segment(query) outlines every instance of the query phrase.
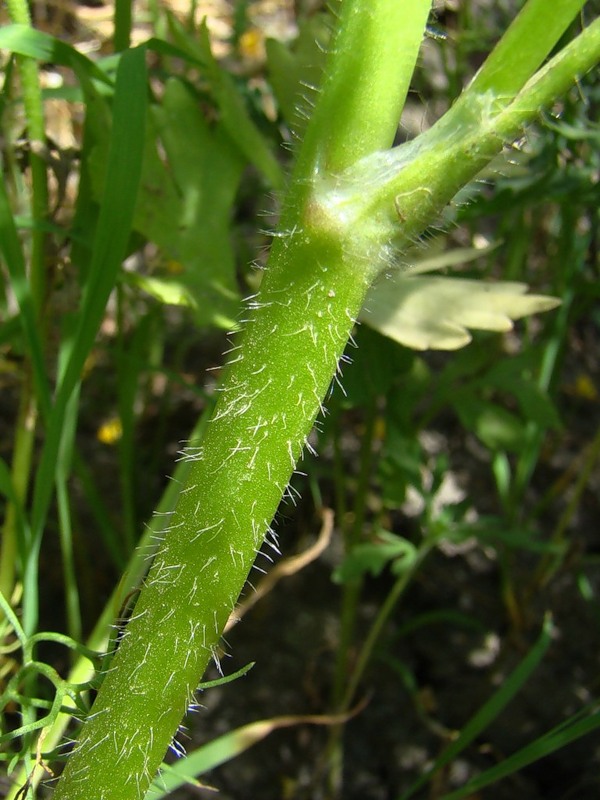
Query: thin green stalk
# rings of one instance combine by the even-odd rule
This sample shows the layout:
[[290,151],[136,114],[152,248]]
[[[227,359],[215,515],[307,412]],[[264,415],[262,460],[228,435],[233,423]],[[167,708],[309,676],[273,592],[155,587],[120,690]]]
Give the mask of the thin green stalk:
[[125,50],[130,46],[132,23],[132,0],[115,0],[114,29],[114,49],[117,53]]
[[73,546],[73,533],[71,521],[70,498],[66,479],[62,475],[57,481],[57,492],[56,496],[59,521],[60,539],[62,559],[63,582],[65,594],[65,602],[67,618],[67,629],[70,637],[77,641],[82,641],[82,627],[77,578]]
[[[564,543],[566,533],[581,500],[582,495],[588,485],[589,478],[600,459],[600,428],[598,428],[593,439],[586,449],[586,453],[582,468],[579,472],[567,505],[560,517],[552,534],[551,541],[555,545]],[[542,559],[536,571],[534,582],[536,587],[545,586],[559,568],[564,556],[564,552],[557,556],[549,554]]]
[[[191,465],[182,461],[177,466],[172,479],[167,485],[156,508],[153,518],[149,520],[136,550],[132,553],[122,578],[106,603],[86,644],[88,650],[96,652],[105,652],[114,629],[114,625],[127,598],[138,589],[147,570],[147,561],[157,547],[156,541],[164,535],[166,522],[174,509],[182,486],[187,483]],[[50,751],[59,745],[72,718],[67,709],[74,709],[74,704],[67,695],[64,704],[66,711],[58,716],[54,724],[44,732],[44,751]],[[94,669],[88,657],[80,656],[74,664],[66,680],[69,685],[87,684],[94,676]],[[201,416],[190,435],[191,442],[201,440],[213,408],[212,403]],[[21,791],[27,777],[26,771],[22,768],[15,778],[5,800],[19,800]],[[32,792],[46,775],[41,767],[32,777],[31,784]],[[26,636],[19,625],[17,631],[21,636],[24,647],[27,643]]]
[[345,534],[347,523],[347,503],[346,494],[348,489],[346,471],[341,440],[342,432],[339,415],[334,424],[335,428],[333,438],[333,473],[335,493],[335,508],[337,523]]
[[[16,500],[22,508],[27,494],[35,433],[37,410],[33,392],[29,383],[29,376],[25,373],[19,404],[19,408],[15,430],[15,436],[13,458],[11,469],[11,477]],[[15,583],[16,567],[18,562],[19,522],[19,515],[14,503],[8,501],[2,531],[0,557],[0,591],[6,598],[11,599]]]
[[139,370],[135,362],[139,355],[139,340],[143,330],[142,325],[138,326],[137,331],[133,334],[131,342],[126,343],[125,337],[126,323],[126,312],[122,287],[117,287],[117,369],[118,391],[118,412],[121,429],[118,441],[119,467],[119,480],[121,493],[122,511],[123,550],[127,558],[135,546],[137,530],[137,521],[135,509],[134,477],[135,473],[134,458],[134,433],[136,396]]
[[539,68],[583,6],[587,0],[553,0],[551,14],[549,10],[547,0],[528,0],[474,78],[463,97],[463,102],[468,102],[469,95],[484,94],[489,91],[506,100],[515,96],[523,87],[533,73]]
[[433,547],[432,542],[424,541],[416,552],[410,565],[400,574],[379,610],[360,651],[341,703],[339,709],[342,713],[350,708],[354,700],[359,685],[364,675],[367,666],[371,660],[374,649],[388,620],[400,599],[409,585],[412,579]]
[[[506,241],[507,245],[503,271],[503,279],[510,281],[519,280],[526,274],[526,265],[530,242],[530,227],[527,223],[524,210],[519,208],[505,214],[505,220],[502,228],[499,232],[500,239]],[[496,253],[490,255],[490,264],[494,261]]]
[[[368,409],[364,424],[359,462],[360,470],[355,496],[352,522],[349,530],[344,529],[344,552],[348,555],[359,541],[364,529],[368,493],[372,477],[373,445],[377,413],[376,405],[373,401]],[[333,683],[333,703],[336,711],[343,695],[348,675],[349,656],[352,645],[356,623],[356,614],[363,582],[360,578],[343,583],[340,632]]]
[[[30,163],[32,183],[32,193],[31,210],[33,222],[31,259],[29,277],[31,285],[31,294],[38,319],[42,315],[46,289],[45,234],[39,223],[46,219],[48,208],[48,194],[46,162],[44,158],[45,148],[45,122],[38,64],[34,59],[23,56],[17,56],[21,78],[22,91],[30,148]],[[26,0],[6,0],[11,22],[31,26],[31,17]]]
[[[356,619],[363,583],[361,577],[346,581],[343,585],[341,605],[340,628],[333,679],[333,690],[332,695],[333,707],[336,712],[340,705],[348,679],[350,656],[356,625]],[[371,480],[374,434],[377,417],[377,406],[373,400],[367,411],[359,458],[360,468],[351,523],[349,528],[343,524],[342,529],[344,536],[344,553],[349,554],[358,542],[364,529],[368,493]],[[340,790],[343,765],[343,752],[341,744],[341,726],[336,725],[331,727],[327,753],[327,760],[329,768],[329,786],[335,795]]]
[[[22,93],[30,147],[29,157],[31,173],[31,212],[33,224],[28,279],[30,297],[38,330],[42,329],[42,319],[46,289],[45,234],[40,223],[46,218],[48,207],[48,195],[46,165],[43,155],[45,150],[45,127],[43,105],[38,66],[35,60],[21,55],[17,59],[21,79]],[[31,366],[27,361],[24,366],[24,377],[18,415],[15,425],[15,440],[11,473],[17,500],[21,503],[25,502],[31,474],[33,448],[38,411]],[[18,533],[16,508],[9,502],[2,530],[2,547],[0,573],[0,588],[7,598],[11,596],[14,587]],[[31,26],[30,12],[26,0],[6,0],[10,17],[13,22]]]
[[[559,361],[559,356],[566,336],[570,313],[575,294],[574,284],[575,273],[581,261],[577,258],[576,235],[576,212],[572,207],[564,205],[561,208],[561,227],[558,251],[555,257],[555,263],[560,271],[567,271],[567,280],[557,290],[562,302],[557,314],[554,318],[541,361],[537,384],[542,390],[548,391]],[[513,509],[521,507],[521,500],[528,485],[536,465],[542,445],[544,432],[534,420],[527,425],[525,445],[516,467],[511,496]]]
[[[600,19],[596,19],[554,57],[526,84],[515,98],[506,102],[503,97],[487,92],[481,95],[469,91],[469,107],[457,102],[444,118],[415,142],[394,149],[389,155],[371,163],[366,159],[338,182],[337,204],[348,214],[355,214],[356,225],[388,226],[390,238],[401,221],[405,237],[416,237],[425,226],[453,197],[455,185],[467,185],[501,148],[503,143],[514,139],[522,129],[542,108],[567,92],[576,77],[587,73],[600,60]],[[379,186],[370,193],[363,190],[362,199],[356,196],[357,185],[363,185],[368,176],[378,165],[380,172]]]
[[69,486],[69,478],[71,474],[73,457],[74,442],[80,391],[79,386],[70,399],[65,417],[65,427],[55,469],[55,480],[62,562],[63,581],[67,619],[67,629],[69,634],[74,641],[82,641],[82,626],[78,584],[73,545],[73,535]]
[[[432,543],[424,542],[415,553],[412,561],[399,576],[380,608],[363,644],[359,651],[358,656],[348,679],[346,674],[343,694],[339,697],[335,708],[336,713],[343,714],[347,712],[355,701],[356,693],[384,628],[391,615],[415,574],[432,548]],[[336,725],[331,728],[329,739],[323,759],[323,765],[327,770],[329,797],[339,797],[343,789],[342,783],[343,753],[340,742],[342,726]]]

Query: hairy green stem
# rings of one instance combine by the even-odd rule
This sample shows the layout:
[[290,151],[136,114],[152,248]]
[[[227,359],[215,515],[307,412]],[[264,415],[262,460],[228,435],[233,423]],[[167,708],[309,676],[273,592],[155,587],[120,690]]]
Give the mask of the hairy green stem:
[[319,100],[306,133],[296,167],[296,174],[305,176],[314,173],[334,175],[353,165],[357,160],[376,150],[390,147],[390,129],[395,132],[408,91],[423,32],[431,5],[431,0],[415,0],[410,4],[395,0],[373,0],[369,3],[344,0],[340,5],[338,32],[332,44],[332,52]]
[[[218,640],[289,480],[333,374],[368,284],[343,257],[342,245],[329,236],[307,236],[305,230],[275,242],[273,264],[264,281],[259,300],[246,325],[243,349],[236,353],[214,417],[200,449],[189,446],[183,456],[193,461],[189,482],[170,521],[168,535],[155,558],[143,590],[80,741],[79,748],[68,764],[65,794],[60,783],[56,797],[87,797],[88,770],[94,770],[93,788],[98,799],[135,797],[148,785],[163,756],[166,745],[194,697],[193,692],[211,657],[218,658]],[[147,698],[154,695],[160,686],[162,711],[159,718]],[[108,777],[102,766],[107,758],[114,764]]]
[[[374,153],[392,143],[399,111],[398,100],[413,65],[398,31],[410,31],[406,46],[415,57],[420,34],[416,19],[423,21],[430,4],[408,0],[345,0],[323,87],[300,154],[259,295],[250,300],[242,342],[233,346],[222,394],[204,440],[186,447],[182,456],[191,463],[189,477],[91,713],[54,797],[62,800],[131,800],[143,796],[211,658],[218,662],[220,635],[265,536],[276,547],[271,521],[322,404],[370,282],[390,262],[393,243],[405,248],[456,193],[540,107],[569,84],[577,73],[572,47],[564,62],[553,61],[558,78],[545,70],[516,97],[505,114],[486,93],[466,116],[457,114],[455,139],[436,139],[438,131],[402,152]],[[589,39],[580,38],[591,60]]]
[[[343,4],[340,30],[333,43],[330,66],[320,102],[350,109],[372,94],[380,102],[381,122],[349,112],[345,126],[331,126],[329,118],[317,109],[307,131],[307,149],[301,153],[259,296],[250,300],[242,344],[234,345],[221,397],[201,447],[191,443],[182,455],[191,462],[189,481],[182,494],[97,699],[55,795],[56,800],[88,798],[92,786],[95,800],[122,800],[143,796],[211,658],[218,660],[219,638],[265,536],[277,547],[270,524],[322,404],[369,284],[381,265],[378,248],[323,204],[314,184],[325,164],[343,168],[357,157],[392,143],[398,119],[398,80],[407,88],[430,2],[400,3],[395,0],[348,0]],[[401,18],[422,20],[421,29],[410,25],[410,40],[401,31],[389,46],[389,19],[399,22]],[[382,56],[379,68],[371,73],[372,48]],[[369,48],[358,46],[359,31],[368,30]],[[160,697],[160,709],[148,701],[148,697]],[[350,84],[344,67],[353,65]]]
[[467,98],[471,94],[482,94],[491,90],[497,95],[507,99],[515,96],[529,79],[532,74],[539,68],[576,15],[585,4],[586,0],[553,0],[551,14],[549,14],[547,0],[528,0],[474,78],[463,98]]

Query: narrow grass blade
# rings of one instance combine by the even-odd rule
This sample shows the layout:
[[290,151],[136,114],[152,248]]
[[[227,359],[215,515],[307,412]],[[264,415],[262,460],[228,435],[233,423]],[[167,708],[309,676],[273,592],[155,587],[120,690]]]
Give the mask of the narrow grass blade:
[[147,99],[145,52],[142,48],[123,53],[119,66],[113,108],[113,125],[106,180],[88,279],[86,284],[78,327],[73,339],[73,348],[59,391],[70,394],[80,375],[81,369],[90,350],[102,319],[108,298],[116,283],[118,272],[126,252],[137,194],[143,153],[144,129]]
[[[17,525],[17,531],[16,536],[11,548],[7,549],[7,543],[3,540],[2,554],[3,558],[16,558],[18,552],[21,558],[24,558],[27,546],[30,540],[31,532],[24,508],[15,491],[10,470],[4,459],[0,458],[0,492],[14,507]],[[11,552],[13,547],[16,552]]]
[[199,748],[172,766],[163,765],[161,773],[156,779],[146,796],[146,800],[159,800],[167,796],[173,791],[184,784],[201,785],[195,778],[230,761],[276,730],[301,724],[328,725],[338,724],[346,720],[349,715],[319,716],[315,715],[297,716],[285,716],[256,721],[221,736]]
[[0,27],[0,48],[41,61],[71,66],[78,75],[82,71],[92,77],[106,84],[111,84],[109,77],[95,64],[74,48],[64,42],[41,31],[35,30],[26,25],[14,24]]
[[472,742],[483,731],[491,724],[528,680],[541,661],[551,642],[552,630],[552,621],[548,615],[544,622],[541,634],[531,650],[521,663],[505,681],[502,685],[471,719],[465,726],[457,738],[452,742],[435,762],[431,769],[421,777],[401,796],[400,800],[407,800],[437,772],[443,767],[449,763]]
[[114,48],[117,53],[127,49],[130,45],[132,22],[132,0],[115,0],[114,29]]
[[55,475],[57,505],[59,520],[59,530],[62,560],[62,569],[67,619],[67,628],[70,636],[77,641],[82,639],[82,624],[73,539],[73,530],[71,510],[71,501],[68,482],[72,467],[74,440],[77,421],[79,401],[79,384],[67,404],[63,434],[59,451]]
[[118,68],[113,109],[113,126],[105,189],[96,232],[88,279],[85,287],[81,310],[72,340],[63,343],[66,353],[70,350],[48,427],[46,440],[35,482],[32,521],[34,539],[26,568],[24,603],[24,626],[29,633],[34,629],[37,617],[37,565],[45,517],[50,503],[55,468],[60,446],[68,402],[79,381],[82,368],[93,344],[111,291],[115,284],[120,266],[126,254],[141,171],[147,98],[147,85],[144,48],[123,53]]
[[0,181],[0,254],[6,263],[13,291],[20,310],[20,319],[24,334],[29,346],[34,379],[38,401],[42,414],[47,418],[51,404],[41,341],[37,325],[31,290],[27,277],[24,257],[3,181]]
[[444,796],[442,800],[460,800],[465,797],[473,797],[481,789],[504,778],[566,746],[576,740],[600,727],[600,711],[597,706],[591,714],[588,708],[546,734],[475,778],[459,789]]

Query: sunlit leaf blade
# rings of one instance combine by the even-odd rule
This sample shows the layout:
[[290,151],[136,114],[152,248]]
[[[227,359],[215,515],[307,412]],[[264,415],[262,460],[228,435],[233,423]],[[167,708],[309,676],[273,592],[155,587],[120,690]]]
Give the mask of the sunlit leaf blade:
[[276,730],[301,724],[328,725],[338,724],[348,719],[349,714],[328,715],[283,716],[260,720],[238,728],[211,741],[191,753],[183,759],[170,766],[163,765],[161,773],[155,780],[146,796],[147,800],[159,800],[186,783],[198,786],[202,785],[195,778],[230,761]]
[[112,83],[106,74],[93,62],[77,50],[61,40],[41,31],[19,24],[0,26],[0,49],[5,50],[46,62],[71,66],[79,78],[83,74],[105,83]]
[[[240,181],[246,161],[221,124],[210,127],[200,110],[197,100],[180,81],[172,80],[167,83],[162,106],[156,109],[155,116],[181,205],[181,215],[171,232],[172,248],[178,245],[180,251],[179,256],[184,269],[180,279],[194,299],[199,321],[225,325],[230,328],[238,310],[239,294],[236,282],[235,257],[232,242],[230,220]],[[195,137],[190,139],[188,130],[195,130]]]
[[[201,111],[196,97],[180,80],[170,79],[166,84],[161,104],[152,106],[147,116],[142,175],[133,224],[136,230],[159,247],[164,260],[177,265],[177,274],[166,274],[166,270],[150,276],[128,275],[126,279],[164,303],[187,306],[193,310],[197,325],[213,325],[229,329],[234,328],[240,301],[231,231],[232,211],[246,160],[220,124],[211,127]],[[100,105],[92,120],[96,143],[90,160],[94,193],[99,198],[104,183],[109,139],[109,127]]]
[[283,172],[272,150],[249,114],[242,97],[231,77],[220,65],[212,53],[208,28],[204,21],[197,32],[192,34],[183,27],[174,14],[170,13],[167,16],[170,33],[179,48],[203,66],[203,76],[208,82],[210,92],[219,111],[223,127],[231,139],[248,160],[260,170],[274,188],[283,187]]
[[528,315],[552,309],[561,304],[558,299],[536,295],[526,295],[527,285],[514,282],[490,283],[460,278],[438,277],[415,277],[400,272],[375,284],[370,290],[360,315],[360,320],[403,345],[416,350],[436,349],[443,350],[455,350],[468,344],[471,340],[470,329],[504,332],[513,329],[512,321]]

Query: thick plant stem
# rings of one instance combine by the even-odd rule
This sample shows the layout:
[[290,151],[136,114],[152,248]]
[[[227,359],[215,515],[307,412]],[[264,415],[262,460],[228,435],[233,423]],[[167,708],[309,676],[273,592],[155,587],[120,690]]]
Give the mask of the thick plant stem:
[[[190,703],[194,702],[193,690],[211,658],[218,659],[219,635],[231,611],[276,509],[337,364],[368,284],[345,272],[343,260],[334,265],[335,249],[295,246],[278,242],[279,262],[271,274],[296,274],[293,288],[284,281],[272,279],[273,289],[261,292],[261,304],[247,324],[242,358],[231,369],[219,407],[199,452],[189,447],[186,456],[197,460],[192,469],[189,487],[174,513],[166,540],[156,557],[139,600],[83,734],[77,752],[68,765],[68,793],[62,794],[60,784],[55,797],[86,798],[89,770],[99,774],[93,781],[95,798],[133,798],[147,786],[163,756],[164,749]],[[159,719],[147,698],[155,696],[160,686],[162,712]],[[102,765],[108,759],[113,765],[107,782]],[[306,263],[318,265],[301,276],[297,273]],[[296,251],[289,263],[285,249]]]
[[[187,447],[182,455],[192,463],[189,478],[94,706],[55,795],[56,800],[128,800],[143,797],[209,660],[219,658],[219,638],[265,534],[276,548],[269,526],[329,385],[371,279],[389,263],[392,243],[402,248],[423,230],[453,196],[549,98],[575,76],[571,49],[565,62],[557,65],[558,81],[546,70],[517,96],[507,111],[499,113],[486,93],[465,118],[458,114],[453,121],[455,138],[430,136],[402,153],[374,153],[390,145],[396,128],[398,86],[409,64],[400,34],[392,48],[383,45],[400,24],[427,10],[430,4],[396,0],[345,0],[321,97],[308,127],[260,294],[251,302],[242,343],[234,347],[220,401],[202,445]],[[376,131],[376,109],[365,100],[372,95],[382,109],[381,130]],[[589,62],[595,39],[581,36]],[[416,24],[401,27],[412,32],[412,52],[416,54]],[[360,47],[358,34],[364,30],[368,48]],[[341,112],[339,120],[320,108]],[[365,102],[365,123],[357,110]],[[396,109],[388,114],[388,100]],[[343,63],[351,70],[349,81]]]
[[[105,741],[115,765],[111,771],[121,792],[131,791],[132,757],[142,741],[145,746],[142,759],[162,759],[164,743],[152,754],[147,730],[157,731],[147,699],[160,685],[167,731],[174,731],[192,697],[181,693],[182,672],[187,676],[186,687],[193,687],[216,649],[220,632],[227,618],[285,488],[337,364],[368,284],[367,274],[356,275],[353,262],[347,264],[341,245],[328,233],[318,236],[299,231],[275,242],[273,267],[267,274],[260,299],[247,324],[243,349],[232,365],[216,415],[199,452],[189,447],[187,457],[194,459],[189,485],[172,519],[166,543],[157,556],[114,663],[114,670],[108,673],[75,759],[89,766],[104,748],[93,743]],[[140,667],[125,678],[128,712],[116,731],[109,712],[124,688],[119,664],[129,660]],[[85,796],[85,772],[72,774],[69,797]],[[96,785],[97,797],[128,797],[112,788],[104,796]],[[154,632],[155,643],[148,639],[147,630]]]
[[355,0],[344,0],[341,5],[337,34],[334,38],[328,66],[320,97],[305,136],[296,166],[296,175],[316,173],[331,176],[345,169],[373,151],[390,147],[390,129],[395,132],[408,91],[424,28],[431,5],[431,0],[413,0],[409,3],[398,0],[373,0],[369,3]]
[[[382,244],[353,229],[352,222],[330,207],[315,185],[325,164],[342,168],[377,149],[391,145],[399,116],[398,80],[407,88],[430,2],[344,0],[339,34],[334,41],[328,76],[318,105],[334,102],[340,110],[357,109],[371,93],[378,98],[381,120],[375,126],[375,108],[363,119],[354,111],[346,115],[346,128],[332,121],[317,109],[307,131],[307,147],[302,150],[259,296],[251,302],[242,343],[234,347],[220,401],[200,448],[191,443],[182,456],[194,463],[177,507],[78,744],[55,794],[55,799],[115,800],[143,797],[189,704],[194,702],[194,691],[211,657],[217,661],[220,635],[264,538],[277,547],[269,526],[322,404],[370,282],[381,267]],[[422,24],[400,28],[390,48],[390,21],[420,20]],[[361,30],[369,30],[369,46],[351,50]],[[352,62],[353,81],[348,85],[343,65]],[[370,70],[374,52],[380,60],[377,71]]]

